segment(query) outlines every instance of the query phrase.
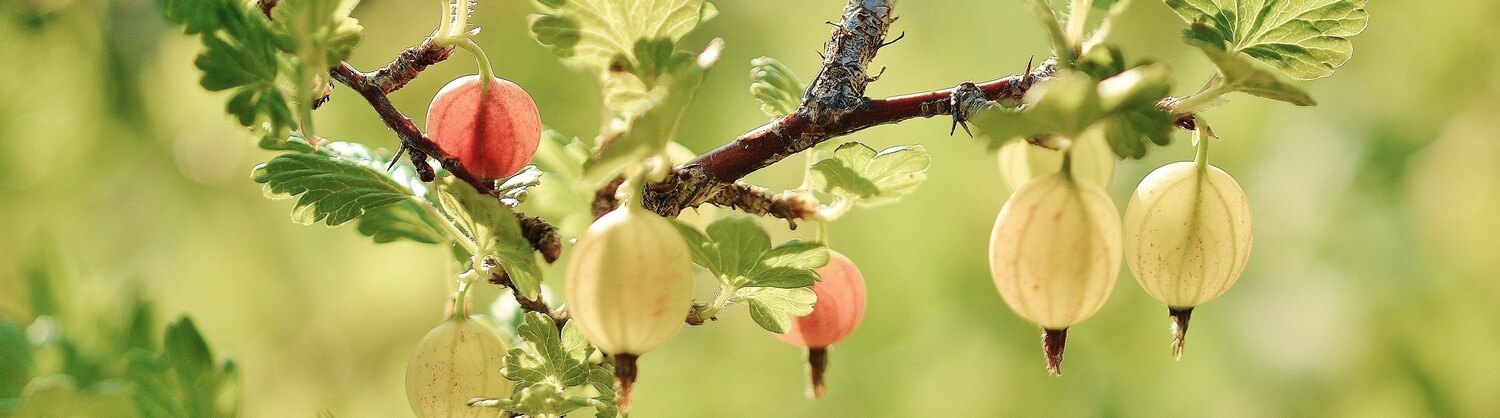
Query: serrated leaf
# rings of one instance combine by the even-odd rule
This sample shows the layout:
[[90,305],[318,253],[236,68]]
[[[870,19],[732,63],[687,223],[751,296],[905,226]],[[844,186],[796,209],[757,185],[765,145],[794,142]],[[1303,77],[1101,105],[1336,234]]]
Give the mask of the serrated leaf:
[[726,216],[715,221],[706,228],[706,234],[684,223],[674,222],[692,251],[695,263],[711,272],[731,292],[735,289],[748,286],[801,287],[809,286],[819,279],[813,270],[826,264],[828,260],[827,247],[821,244],[794,240],[772,247],[769,236],[753,218],[746,216]]
[[550,384],[561,390],[575,386],[581,386],[589,383],[589,365],[586,360],[592,350],[580,331],[570,322],[560,332],[552,319],[540,313],[528,312],[516,330],[521,343],[507,353],[504,374],[507,379],[519,382],[524,386]]
[[811,313],[813,306],[817,299],[816,294],[809,288],[786,289],[763,287],[746,287],[735,292],[736,297],[745,300],[749,306],[751,317],[759,325],[768,331],[775,333],[785,333],[789,327],[792,316],[803,316]]
[[663,154],[674,135],[682,117],[694,97],[708,70],[716,62],[723,47],[723,41],[715,39],[698,56],[682,53],[674,55],[670,70],[658,80],[659,84],[648,92],[641,110],[629,110],[619,114],[622,129],[601,135],[605,142],[598,144],[598,153],[585,166],[584,181],[589,184],[598,184],[613,176],[620,168],[649,156]]
[[232,115],[244,126],[258,128],[266,125],[267,131],[279,137],[296,125],[288,99],[278,86],[279,58],[276,53],[274,34],[267,21],[258,10],[251,10],[246,3],[230,0],[161,0],[163,13],[167,21],[184,26],[184,33],[200,36],[204,49],[193,62],[204,74],[199,84],[211,91],[232,90],[226,109]]
[[694,263],[712,272],[720,271],[717,250],[712,240],[692,226],[673,218],[668,218],[679,231],[690,248]]
[[877,152],[872,148],[858,142],[849,142],[840,146],[831,157],[818,162],[811,167],[811,184],[815,189],[824,191],[867,207],[894,202],[915,190],[926,178],[926,171],[932,159],[924,147],[920,145],[893,147]]
[[790,114],[798,108],[804,92],[803,87],[792,71],[779,61],[773,58],[762,56],[752,60],[750,91],[753,97],[761,103],[760,109],[769,116],[775,117]]
[[214,356],[190,319],[183,317],[168,326],[164,334],[161,354],[142,351],[133,352],[127,363],[124,377],[134,385],[135,408],[144,416],[232,417],[239,414],[239,379],[237,369],[232,361],[215,362]]
[[468,184],[450,176],[440,180],[438,199],[444,211],[457,221],[460,227],[469,234],[482,256],[491,256],[497,259],[516,287],[526,298],[534,298],[539,294],[542,276],[531,243],[523,236],[519,223],[514,213],[495,198],[482,195]]
[[369,210],[357,219],[357,231],[361,234],[371,237],[375,243],[387,243],[402,239],[429,244],[434,244],[446,241],[448,237],[443,233],[441,223],[446,220],[432,216],[430,212],[424,209],[421,203],[411,200],[407,200],[387,205]]
[[1223,82],[1238,91],[1270,99],[1282,101],[1301,106],[1316,106],[1316,101],[1311,95],[1301,88],[1283,81],[1276,75],[1259,67],[1250,60],[1241,55],[1227,52],[1218,45],[1188,38],[1187,42],[1203,51],[1218,70]]
[[680,40],[699,25],[717,15],[717,10],[712,4],[702,0],[635,0],[624,2],[609,0],[534,0],[538,12],[530,17],[529,31],[536,40],[566,63],[603,72],[619,56],[627,57],[629,62],[637,62],[634,47],[638,41],[659,39],[674,43]]
[[1184,32],[1187,38],[1218,46],[1232,55],[1242,53],[1280,70],[1295,79],[1314,79],[1328,76],[1347,61],[1353,53],[1352,44],[1347,38],[1362,32],[1368,23],[1367,0],[1164,0],[1185,21],[1193,25]]
[[308,60],[329,64],[345,60],[362,38],[362,25],[349,15],[359,2],[358,0],[281,0],[273,10],[273,28],[277,30],[278,42],[283,50],[296,54]]
[[413,197],[413,193],[407,186],[399,183],[381,172],[369,167],[368,160],[361,162],[358,156],[339,151],[368,150],[355,144],[344,143],[345,145],[328,144],[333,150],[328,152],[283,154],[257,166],[252,173],[252,180],[262,184],[267,196],[273,198],[287,198],[299,195],[293,211],[293,220],[303,224],[322,222],[330,226],[336,226],[362,216],[368,211]]

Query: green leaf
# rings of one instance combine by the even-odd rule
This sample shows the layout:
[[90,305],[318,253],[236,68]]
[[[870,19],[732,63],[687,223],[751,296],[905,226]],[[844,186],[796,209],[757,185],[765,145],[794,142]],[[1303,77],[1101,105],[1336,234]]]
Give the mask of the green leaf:
[[19,396],[31,378],[33,366],[33,360],[32,350],[24,333],[20,327],[6,319],[0,317],[0,399]]
[[1295,79],[1314,79],[1328,76],[1347,61],[1353,53],[1352,44],[1347,38],[1362,32],[1368,23],[1367,0],[1164,0],[1185,21],[1193,25],[1184,32],[1187,38],[1218,46],[1230,55],[1243,53],[1280,70]]
[[669,71],[663,75],[659,85],[648,92],[642,110],[622,113],[623,129],[604,133],[605,141],[599,145],[599,153],[585,166],[584,177],[587,184],[598,184],[611,177],[622,167],[650,156],[664,154],[667,145],[673,137],[684,113],[694,97],[708,70],[717,60],[723,48],[723,41],[716,39],[700,54],[695,57],[684,53],[675,54]]
[[763,327],[774,332],[784,332],[789,320],[786,315],[806,315],[816,297],[808,287],[821,279],[814,270],[827,264],[829,257],[827,247],[821,244],[793,240],[772,248],[770,238],[754,219],[747,216],[736,215],[721,218],[707,227],[707,234],[680,222],[674,222],[691,249],[695,263],[711,272],[720,282],[721,294],[729,295],[729,302],[748,302],[752,318]]
[[706,235],[681,222],[675,223],[692,251],[695,263],[713,273],[729,291],[745,286],[808,287],[818,280],[813,270],[826,264],[828,259],[827,247],[819,243],[808,243],[795,240],[787,242],[773,248],[768,235],[753,218],[746,216],[727,216],[717,220],[708,226]]
[[597,402],[595,418],[615,418],[621,415],[616,403],[616,394],[614,386],[614,368],[611,362],[606,361],[598,363],[590,372],[590,386],[599,394],[593,398]]
[[774,117],[791,114],[797,109],[804,93],[803,86],[792,71],[776,59],[763,56],[752,60],[750,91],[753,97],[761,103],[760,109],[768,115]]
[[481,256],[490,256],[496,259],[520,292],[528,298],[535,298],[540,292],[541,274],[532,245],[523,235],[518,221],[511,209],[501,204],[498,199],[481,194],[468,184],[449,175],[440,181],[438,199],[444,211],[448,213],[470,237],[476,245]]
[[1316,106],[1316,101],[1311,95],[1301,88],[1283,81],[1275,74],[1261,68],[1242,55],[1230,53],[1218,45],[1188,38],[1188,43],[1202,50],[1218,69],[1223,82],[1238,91],[1265,98],[1287,102],[1300,106]]
[[445,221],[424,208],[422,203],[412,200],[406,200],[370,209],[357,219],[357,232],[370,237],[377,243],[386,243],[404,239],[427,244],[436,244],[448,240],[440,223]]
[[318,153],[290,153],[281,155],[259,165],[253,170],[252,180],[264,184],[263,189],[267,197],[278,199],[299,196],[292,214],[293,221],[304,224],[322,222],[330,226],[336,226],[357,218],[372,210],[413,197],[413,191],[407,186],[384,174],[367,148],[356,143],[325,143]]
[[155,417],[170,416],[215,417],[231,417],[239,414],[239,381],[237,369],[232,361],[215,362],[214,356],[190,319],[183,317],[168,326],[164,334],[163,349],[160,354],[136,350],[127,363],[125,378],[133,384],[136,409],[144,416]]
[[583,165],[593,156],[589,146],[575,138],[569,138],[548,128],[543,133],[537,152],[531,161],[543,174],[538,185],[530,189],[528,193],[531,197],[521,202],[520,208],[527,213],[551,221],[563,236],[574,237],[581,235],[594,219],[591,210],[595,191],[582,182]]
[[1024,104],[1017,108],[995,105],[975,113],[971,119],[982,135],[990,139],[992,148],[1019,138],[1079,138],[1088,129],[1103,129],[1116,154],[1123,158],[1139,158],[1145,154],[1147,144],[1164,145],[1170,138],[1172,118],[1157,105],[1169,93],[1171,78],[1165,66],[1158,64],[1148,64],[1129,69],[1099,81],[1079,72],[1060,72],[1055,78],[1039,84],[1028,91]]
[[300,130],[312,137],[312,110],[317,100],[326,95],[326,72],[333,64],[346,59],[360,40],[362,28],[358,21],[348,16],[359,0],[281,0],[273,11],[275,36],[278,47],[296,57],[292,60],[296,81],[292,86],[297,93],[298,117],[301,121]]
[[[496,406],[531,416],[559,416],[589,405],[589,399],[567,396],[569,388],[595,385],[599,368],[592,367],[588,360],[594,350],[572,321],[559,330],[551,318],[539,313],[528,312],[517,327],[517,334],[520,339],[518,346],[507,352],[502,373],[507,379],[517,382],[510,398],[496,400]],[[599,391],[613,401],[612,385],[608,392]]]
[[786,289],[763,287],[748,287],[737,290],[735,294],[736,298],[747,301],[752,319],[763,328],[774,333],[785,333],[790,325],[791,317],[810,314],[818,296],[809,288]]
[[932,159],[924,147],[920,145],[893,147],[877,152],[872,148],[858,142],[848,142],[838,147],[831,157],[818,162],[811,167],[811,183],[814,188],[866,207],[894,202],[915,190],[926,178],[926,171]]
[[555,385],[560,389],[589,383],[589,366],[586,360],[593,350],[581,333],[571,321],[560,331],[551,318],[539,313],[528,312],[516,330],[521,343],[507,353],[503,372],[506,378],[529,386],[543,383]]
[[715,16],[717,11],[712,4],[702,0],[635,0],[627,3],[609,0],[534,0],[539,13],[531,15],[529,27],[532,36],[541,44],[568,64],[603,72],[619,57],[625,57],[628,62],[638,62],[635,47],[640,40],[664,40],[670,43],[678,42],[701,23]]
[[345,60],[362,38],[362,25],[349,15],[360,1],[356,0],[281,0],[273,11],[274,21],[273,26],[278,32],[278,41],[283,50],[294,53],[308,61],[316,61],[329,64]]
[[195,64],[204,74],[199,84],[211,91],[232,90],[226,110],[246,127],[264,128],[278,138],[296,125],[288,99],[278,86],[278,73],[280,62],[275,43],[275,35],[265,17],[245,3],[233,0],[161,0],[164,17],[170,22],[183,26],[186,34],[199,35],[205,50],[195,59]]

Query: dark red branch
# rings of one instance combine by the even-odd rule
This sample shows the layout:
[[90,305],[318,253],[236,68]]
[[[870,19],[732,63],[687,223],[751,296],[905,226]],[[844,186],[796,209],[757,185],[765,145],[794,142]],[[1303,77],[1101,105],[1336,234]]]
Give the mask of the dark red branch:
[[[821,125],[813,122],[813,118],[800,113],[787,116],[757,128],[718,148],[702,155],[679,168],[698,166],[710,179],[723,182],[731,182],[826,140],[881,125],[897,123],[909,119],[951,115],[954,110],[951,98],[956,88],[910,94],[881,99],[868,100],[851,112],[834,122]],[[1017,74],[976,85],[988,101],[1018,101],[1036,80],[1052,75],[1053,67],[1045,66],[1029,76]]]

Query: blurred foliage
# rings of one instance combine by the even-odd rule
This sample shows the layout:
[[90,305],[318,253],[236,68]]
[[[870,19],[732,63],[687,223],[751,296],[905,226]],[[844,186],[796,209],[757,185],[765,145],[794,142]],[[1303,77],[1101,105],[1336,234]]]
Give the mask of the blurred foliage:
[[[791,416],[1196,415],[1208,410],[1234,415],[1500,415],[1500,304],[1495,272],[1500,270],[1500,61],[1500,2],[1455,0],[1438,7],[1422,2],[1375,2],[1370,28],[1354,40],[1358,52],[1334,77],[1296,84],[1318,97],[1319,107],[1305,108],[1238,95],[1205,114],[1221,137],[1214,162],[1242,181],[1255,209],[1258,242],[1243,280],[1224,297],[1196,311],[1185,359],[1171,362],[1165,312],[1126,277],[1099,315],[1072,330],[1065,378],[1046,378],[1034,328],[1012,315],[994,293],[984,258],[988,230],[1005,196],[993,159],[979,142],[947,137],[948,119],[915,120],[852,135],[873,148],[922,143],[933,160],[926,183],[900,203],[851,213],[832,227],[832,246],[859,264],[869,284],[869,310],[861,329],[832,350],[828,397],[817,404],[803,399],[802,352],[778,342],[743,314],[683,331],[660,351],[642,360],[634,410],[640,416]],[[218,353],[237,359],[247,416],[303,416],[326,410],[338,416],[400,416],[407,410],[401,378],[410,349],[440,318],[451,275],[445,250],[406,242],[374,245],[350,224],[327,230],[288,223],[289,202],[266,201],[248,173],[269,158],[223,109],[228,94],[203,91],[193,60],[200,42],[167,27],[154,0],[11,0],[0,3],[0,55],[10,59],[0,90],[0,232],[0,345],[10,347],[40,318],[54,318],[77,351],[95,359],[160,342],[161,319],[136,317],[128,302],[139,294],[160,312],[186,312]],[[751,59],[769,55],[803,76],[815,74],[836,2],[718,1],[718,15],[684,41],[687,46],[725,38],[721,69],[707,74],[677,136],[691,149],[702,152],[768,120],[746,89]],[[1017,2],[952,1],[897,7],[905,39],[883,50],[875,64],[889,68],[869,94],[883,97],[1016,73],[1050,46],[1034,17]],[[499,75],[526,87],[561,138],[592,136],[601,122],[597,77],[568,68],[529,36],[524,2],[481,2],[474,18]],[[1163,2],[1139,0],[1117,22],[1112,42],[1168,66],[1183,81],[1212,72],[1201,51],[1179,41],[1184,23]],[[366,31],[350,62],[373,69],[430,32],[439,12],[428,3],[367,0],[352,12]],[[40,397],[113,399],[119,363],[66,362],[62,348],[29,360],[70,376],[20,382],[8,368],[0,376],[0,397],[13,397],[17,388]],[[341,88],[317,115],[320,135],[390,148],[396,140],[355,93]],[[458,57],[429,70],[391,99],[419,121],[431,94],[449,80],[477,69]],[[1163,163],[1191,158],[1182,133],[1176,142],[1140,161],[1122,162],[1108,191],[1121,203],[1144,174]],[[800,156],[749,178],[775,189],[800,182]],[[38,270],[61,279],[48,297],[36,285]],[[24,362],[15,348],[4,349],[0,362]],[[542,268],[555,284],[564,261]],[[1185,81],[1172,88],[1177,96],[1199,87]],[[771,239],[810,238],[808,228]],[[475,301],[492,301],[497,292],[487,286]]]

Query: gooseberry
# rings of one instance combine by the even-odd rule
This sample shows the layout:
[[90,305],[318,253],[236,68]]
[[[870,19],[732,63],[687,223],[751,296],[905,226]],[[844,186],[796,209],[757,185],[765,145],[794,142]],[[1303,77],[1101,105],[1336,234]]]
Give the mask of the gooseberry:
[[866,302],[866,291],[862,274],[850,259],[837,251],[829,250],[829,263],[815,271],[822,279],[811,287],[818,297],[809,315],[793,318],[788,331],[777,336],[780,340],[789,344],[807,348],[810,383],[809,396],[820,399],[825,393],[824,376],[827,365],[827,353],[828,347],[842,340],[852,333],[862,319]]
[[1025,184],[1006,202],[997,218],[990,241],[990,264],[992,276],[999,293],[1010,308],[1023,318],[1042,327],[1045,353],[1049,373],[1060,376],[1060,364],[1067,328],[1095,314],[1109,297],[1119,271],[1120,249],[1120,219],[1113,203],[1100,187],[1087,181],[1079,181],[1064,171],[1036,178]]
[[635,381],[637,357],[655,349],[671,339],[682,325],[691,306],[694,288],[690,249],[674,225],[665,219],[635,204],[629,203],[598,218],[578,240],[566,270],[568,309],[574,321],[587,339],[601,350],[614,357],[617,383],[620,387],[618,402],[623,410],[629,410],[631,386]]
[[467,75],[451,81],[438,92],[430,103],[426,120],[427,134],[442,151],[458,159],[471,174],[481,179],[490,180],[503,179],[518,172],[529,163],[536,152],[539,143],[542,127],[537,106],[528,93],[514,82],[492,77],[486,83],[479,75]]
[[1173,356],[1180,358],[1192,309],[1225,293],[1237,280],[1247,263],[1251,248],[1252,220],[1247,195],[1228,173],[1203,161],[1206,153],[1200,150],[1200,157],[1194,162],[1176,162],[1159,168],[1143,178],[1127,207],[1124,228],[1126,239],[1124,243],[1127,264],[1139,283],[1150,295],[1168,306],[1174,333]]
[[487,411],[467,406],[467,402],[475,397],[488,396],[509,396],[513,384],[500,373],[507,350],[506,344],[488,327],[473,319],[459,317],[444,321],[425,335],[409,359],[406,377],[407,398],[414,413],[421,418],[478,417],[485,416]]

